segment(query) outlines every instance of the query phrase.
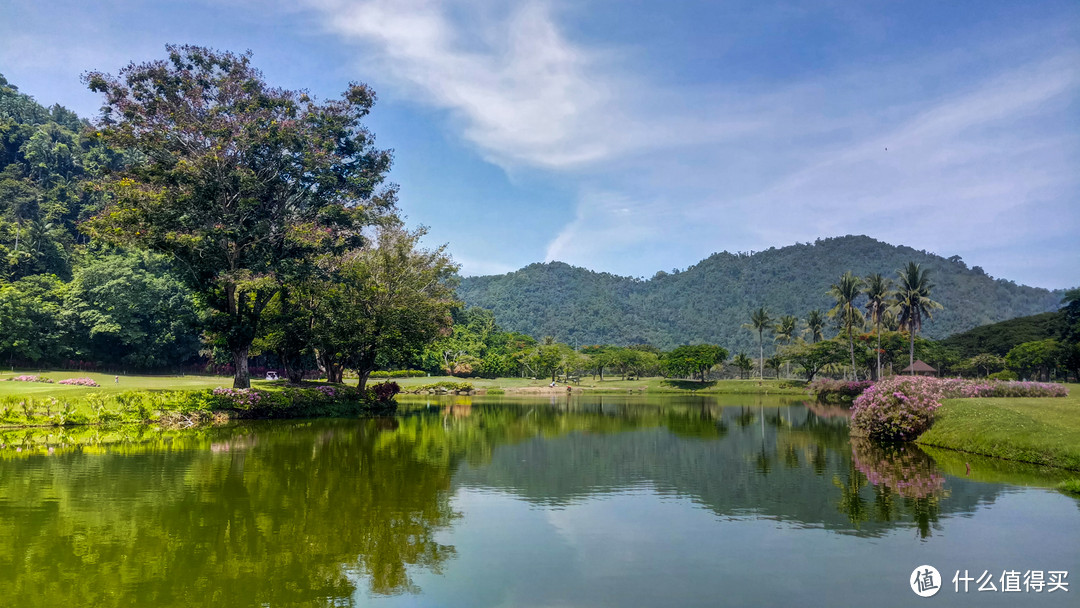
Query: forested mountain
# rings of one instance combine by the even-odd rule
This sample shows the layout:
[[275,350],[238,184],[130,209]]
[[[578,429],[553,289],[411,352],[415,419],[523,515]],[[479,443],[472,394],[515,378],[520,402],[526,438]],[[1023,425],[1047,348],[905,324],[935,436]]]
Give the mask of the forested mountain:
[[[749,321],[750,311],[764,305],[773,318],[793,314],[803,321],[811,309],[829,310],[835,303],[826,293],[847,269],[862,277],[875,272],[895,279],[896,270],[912,260],[929,270],[934,287],[931,296],[945,307],[923,326],[923,335],[936,339],[985,324],[1059,309],[1062,294],[990,277],[978,265],[970,268],[957,256],[949,258],[903,246],[890,245],[865,236],[844,236],[752,253],[716,253],[682,272],[660,272],[648,280],[599,273],[558,262],[532,265],[504,275],[463,278],[457,295],[468,304],[493,310],[500,326],[539,337],[550,336],[573,345],[649,343],[666,349],[682,343],[710,342],[720,344],[733,352],[755,348],[757,335],[741,326]],[[857,303],[864,308],[865,295]]]

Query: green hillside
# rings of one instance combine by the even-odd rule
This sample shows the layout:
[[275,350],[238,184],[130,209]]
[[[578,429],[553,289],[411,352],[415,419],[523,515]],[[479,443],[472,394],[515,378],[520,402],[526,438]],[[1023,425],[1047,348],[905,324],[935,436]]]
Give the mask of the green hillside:
[[1060,339],[1065,333],[1067,322],[1063,312],[1048,312],[1035,315],[1022,317],[982,326],[950,336],[942,341],[943,345],[953,348],[963,357],[971,357],[984,352],[1004,356],[1014,347],[1023,343],[1051,339]]
[[934,297],[946,307],[923,327],[924,336],[939,338],[993,322],[1059,309],[1062,294],[990,277],[978,266],[969,268],[958,256],[947,258],[908,247],[890,245],[865,236],[845,236],[747,254],[717,253],[681,272],[658,273],[650,281],[599,273],[561,263],[533,264],[510,274],[463,278],[457,294],[468,304],[494,310],[498,323],[509,330],[547,337],[577,345],[606,343],[627,344],[646,342],[665,348],[688,342],[716,342],[734,351],[755,348],[756,336],[740,326],[748,321],[751,309],[765,305],[774,318],[788,313],[802,320],[811,309],[826,311],[834,305],[826,290],[847,269],[862,277],[875,272],[893,278],[897,269],[911,260],[930,270]]

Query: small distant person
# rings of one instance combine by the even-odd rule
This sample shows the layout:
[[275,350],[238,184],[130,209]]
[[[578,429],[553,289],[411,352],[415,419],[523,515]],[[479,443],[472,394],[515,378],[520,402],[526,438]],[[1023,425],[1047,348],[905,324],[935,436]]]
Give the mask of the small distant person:
[[572,390],[572,387],[569,385],[567,385],[566,389],[569,394]]
[[114,377],[114,383],[118,384],[119,380],[119,376],[118,375]]
[[549,387],[553,388],[556,387],[556,383],[557,382],[553,381],[549,384]]

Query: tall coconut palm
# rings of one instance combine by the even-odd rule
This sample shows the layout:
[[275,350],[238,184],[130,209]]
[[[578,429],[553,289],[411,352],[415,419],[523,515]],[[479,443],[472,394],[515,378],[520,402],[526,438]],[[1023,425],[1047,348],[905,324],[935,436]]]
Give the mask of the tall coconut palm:
[[774,328],[774,340],[782,345],[788,345],[794,340],[797,324],[797,318],[792,315],[784,315],[779,318],[779,321]]
[[759,336],[759,377],[763,379],[764,360],[763,351],[763,332],[770,327],[772,320],[765,307],[763,306],[751,313],[751,322],[742,326],[757,331]]
[[838,283],[831,285],[828,294],[832,296],[837,302],[836,306],[827,313],[830,318],[838,318],[839,323],[845,330],[849,338],[849,347],[854,380],[858,380],[857,372],[855,364],[853,330],[856,324],[861,325],[865,322],[862,313],[855,305],[855,300],[860,294],[861,280],[849,271],[843,274]]
[[807,328],[812,343],[816,343],[823,339],[823,330],[825,325],[825,321],[820,309],[814,309],[809,312],[806,320]]
[[876,273],[868,276],[863,280],[865,285],[864,293],[868,298],[866,308],[870,321],[874,323],[877,340],[876,356],[877,362],[875,379],[881,379],[881,325],[888,306],[888,300],[891,295],[891,281]]
[[909,366],[914,364],[914,338],[916,333],[921,330],[923,316],[932,321],[932,310],[943,308],[941,304],[930,299],[930,294],[934,285],[929,281],[929,271],[921,269],[920,265],[914,262],[909,262],[905,268],[897,269],[897,288],[894,294],[892,307],[897,314],[901,327],[907,329],[910,341],[909,352]]

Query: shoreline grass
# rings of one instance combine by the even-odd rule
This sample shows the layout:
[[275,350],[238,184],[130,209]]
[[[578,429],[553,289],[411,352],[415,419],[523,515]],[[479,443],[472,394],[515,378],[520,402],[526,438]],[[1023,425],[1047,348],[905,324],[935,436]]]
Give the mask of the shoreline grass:
[[[625,380],[610,377],[604,380],[582,377],[580,381],[569,383],[574,391],[586,391],[596,393],[611,392],[616,393],[641,392],[667,394],[736,394],[807,395],[805,382],[797,379],[733,380],[721,380],[702,382],[694,380],[680,380],[657,377],[647,377],[634,380]],[[444,382],[468,382],[476,389],[488,390],[492,389],[501,390],[507,394],[541,392],[565,392],[568,382],[558,382],[556,387],[550,388],[550,378],[500,378],[492,379],[445,376],[430,376],[428,377],[390,378],[407,391],[411,387]]]
[[916,440],[918,444],[1004,459],[1072,470],[1080,470],[1080,385],[1070,384],[1070,396],[1054,398],[979,398],[946,400],[936,412],[933,426]]

